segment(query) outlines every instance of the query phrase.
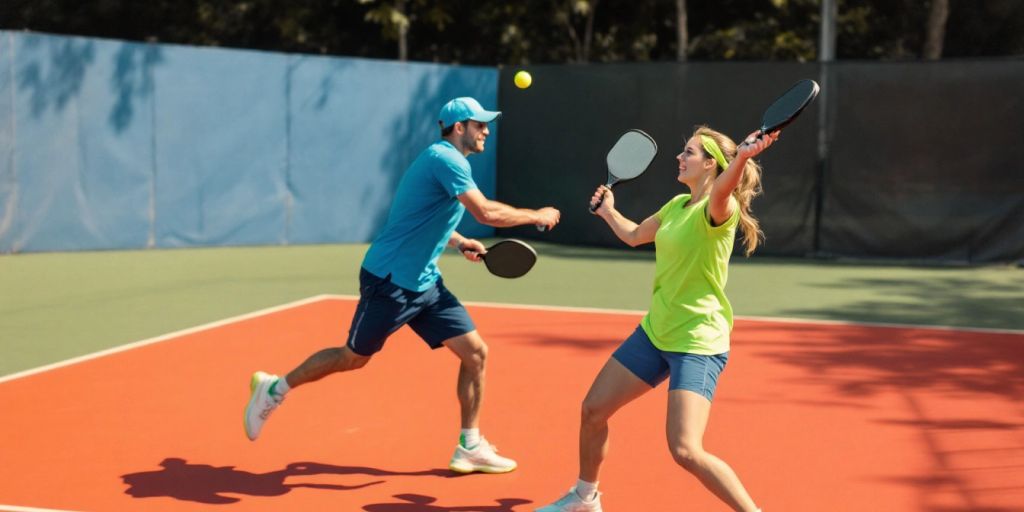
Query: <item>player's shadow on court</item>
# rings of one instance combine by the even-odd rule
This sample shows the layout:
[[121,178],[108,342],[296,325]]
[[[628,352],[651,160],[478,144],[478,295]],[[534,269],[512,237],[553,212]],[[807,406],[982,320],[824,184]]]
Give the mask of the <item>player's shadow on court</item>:
[[531,503],[530,500],[515,498],[504,498],[496,500],[496,505],[443,506],[434,504],[438,499],[430,496],[414,494],[399,494],[393,496],[402,502],[395,503],[383,503],[366,505],[362,509],[367,512],[514,512],[514,506]]
[[236,503],[242,499],[226,494],[266,497],[284,495],[296,488],[309,488],[341,491],[358,489],[382,483],[381,479],[366,480],[352,485],[313,483],[285,483],[285,478],[318,475],[360,475],[368,477],[395,476],[424,476],[453,477],[458,476],[446,469],[436,469],[407,472],[399,472],[359,466],[338,466],[308,462],[292,463],[282,470],[265,473],[254,473],[236,469],[232,466],[217,467],[203,464],[191,464],[181,458],[166,458],[160,464],[162,470],[133,473],[121,476],[123,481],[128,487],[124,493],[136,498],[164,497],[207,504],[225,504]]

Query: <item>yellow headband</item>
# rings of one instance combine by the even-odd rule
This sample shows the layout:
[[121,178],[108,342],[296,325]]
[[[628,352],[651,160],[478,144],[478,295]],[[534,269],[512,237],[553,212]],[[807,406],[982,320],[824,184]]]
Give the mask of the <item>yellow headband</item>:
[[723,153],[713,138],[707,135],[700,135],[703,148],[711,155],[722,169],[724,172],[728,167],[728,163]]

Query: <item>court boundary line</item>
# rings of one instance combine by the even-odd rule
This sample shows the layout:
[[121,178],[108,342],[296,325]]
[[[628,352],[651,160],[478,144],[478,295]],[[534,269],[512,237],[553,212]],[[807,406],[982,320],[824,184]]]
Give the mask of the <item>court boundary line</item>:
[[[0,377],[0,384],[26,377],[157,343],[278,312],[327,300],[358,300],[359,296],[342,294],[320,294],[314,296],[207,323],[79,356]],[[820,325],[929,330],[949,332],[1024,335],[1024,330],[971,327],[962,327],[854,321],[737,315],[735,318],[739,320],[789,324],[800,323]],[[464,301],[465,305],[475,307],[561,312],[636,315],[646,314],[646,310],[546,305],[536,305],[479,301]]]
[[[885,328],[911,329],[986,333],[993,334],[1009,334],[1024,335],[1024,330],[977,327],[964,327],[933,325],[874,322],[843,320],[814,319],[791,317],[779,317],[736,315],[734,319],[754,321],[781,323],[804,323],[825,325],[878,327]],[[648,310],[545,305],[536,305],[479,301],[463,301],[464,305],[479,307],[550,311],[557,312],[571,312],[617,314],[646,314]],[[343,294],[324,294],[322,297],[349,300],[358,300],[359,296]]]
[[330,297],[326,295],[318,295],[310,297],[214,321],[129,343],[90,353],[0,377],[0,384],[52,370],[76,364],[180,337],[271,314],[322,301]]
[[69,509],[57,509],[43,508],[19,506],[0,504],[0,511],[7,512],[76,512]]

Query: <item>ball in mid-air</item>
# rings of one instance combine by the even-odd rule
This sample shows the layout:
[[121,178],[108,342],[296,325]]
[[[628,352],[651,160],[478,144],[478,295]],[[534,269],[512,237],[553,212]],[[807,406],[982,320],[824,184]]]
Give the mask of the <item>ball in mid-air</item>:
[[532,77],[529,72],[525,71],[518,71],[514,76],[514,82],[517,87],[521,89],[527,88],[531,85],[532,81]]

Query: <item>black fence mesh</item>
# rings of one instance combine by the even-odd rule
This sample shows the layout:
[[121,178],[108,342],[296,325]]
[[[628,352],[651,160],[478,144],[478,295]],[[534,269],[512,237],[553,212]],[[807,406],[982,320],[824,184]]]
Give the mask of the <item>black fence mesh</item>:
[[659,142],[659,154],[643,177],[616,186],[617,207],[627,216],[639,222],[686,188],[677,182],[675,157],[696,125],[706,124],[738,140],[758,127],[762,110],[799,78],[819,80],[823,93],[761,158],[765,194],[754,201],[754,213],[760,220],[767,240],[756,254],[779,256],[827,256],[963,263],[1018,261],[1024,255],[1024,59],[919,63],[837,63],[828,65],[791,63],[669,63],[530,67],[535,83],[525,91],[512,86],[512,69],[502,70],[499,104],[505,113],[499,124],[497,199],[524,208],[553,205],[563,212],[562,224],[550,234],[523,227],[500,231],[502,235],[584,245],[617,246],[621,243],[586,207],[591,193],[606,177],[605,154],[621,133],[631,128],[642,128]]

